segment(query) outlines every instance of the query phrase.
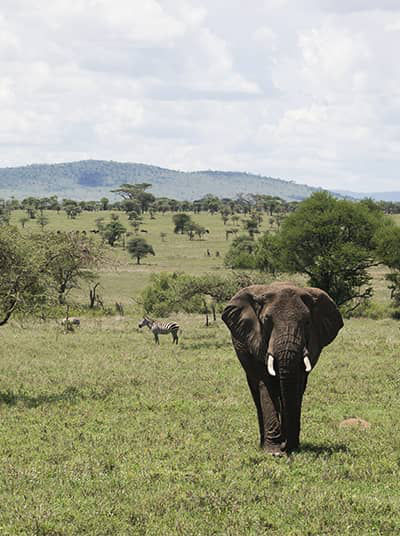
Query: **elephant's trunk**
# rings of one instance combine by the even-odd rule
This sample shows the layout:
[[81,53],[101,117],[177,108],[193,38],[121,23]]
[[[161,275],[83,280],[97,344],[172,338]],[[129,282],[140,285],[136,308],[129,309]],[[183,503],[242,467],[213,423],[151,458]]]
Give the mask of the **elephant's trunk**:
[[281,421],[282,436],[286,443],[285,450],[289,452],[297,448],[299,444],[301,410],[301,406],[304,387],[304,375],[303,351],[284,351],[276,356],[276,360],[278,364],[279,370],[280,394],[281,398]]

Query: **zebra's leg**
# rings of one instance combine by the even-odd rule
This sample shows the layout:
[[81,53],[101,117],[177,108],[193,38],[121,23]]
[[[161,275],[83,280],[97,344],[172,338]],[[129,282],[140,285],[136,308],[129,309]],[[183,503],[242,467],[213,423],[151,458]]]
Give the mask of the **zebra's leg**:
[[154,332],[153,335],[154,333],[155,342],[156,344],[160,344],[159,342],[159,338],[157,333]]
[[173,341],[172,342],[176,344],[178,344],[178,337],[177,332],[173,331],[175,332],[172,332]]

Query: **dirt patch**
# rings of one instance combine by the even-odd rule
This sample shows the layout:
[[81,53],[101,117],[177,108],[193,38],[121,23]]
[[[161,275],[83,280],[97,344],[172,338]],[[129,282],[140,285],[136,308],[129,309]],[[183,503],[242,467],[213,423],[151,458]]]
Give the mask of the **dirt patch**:
[[354,418],[349,418],[342,421],[339,425],[340,428],[344,428],[351,427],[356,428],[367,429],[371,426],[369,422],[363,419],[356,417]]

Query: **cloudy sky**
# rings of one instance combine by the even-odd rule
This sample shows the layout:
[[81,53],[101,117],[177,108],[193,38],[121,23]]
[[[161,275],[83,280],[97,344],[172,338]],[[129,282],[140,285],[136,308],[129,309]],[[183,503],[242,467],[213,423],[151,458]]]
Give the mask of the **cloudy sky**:
[[183,170],[206,169],[243,170],[323,187],[361,191],[400,190],[400,0],[189,0],[0,0],[0,167],[33,163],[73,161],[90,158],[148,163]]

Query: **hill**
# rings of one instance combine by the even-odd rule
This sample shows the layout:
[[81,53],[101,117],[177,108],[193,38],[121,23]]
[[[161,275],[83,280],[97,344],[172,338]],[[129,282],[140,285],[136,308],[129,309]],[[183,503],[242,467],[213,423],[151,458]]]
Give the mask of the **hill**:
[[77,162],[54,164],[36,164],[27,166],[10,168],[0,168],[0,197],[5,198],[11,197],[22,198],[29,196],[40,196],[57,195],[61,198],[72,198],[82,200],[98,199],[104,196],[112,198],[111,190],[123,183],[150,182],[153,186],[152,191],[155,195],[191,200],[197,199],[208,193],[223,197],[232,197],[240,193],[260,193],[277,196],[289,200],[301,200],[307,197],[317,189],[290,181],[243,172],[207,171],[184,172],[172,170],[145,164],[95,160],[86,160]]
[[340,191],[335,191],[335,193],[342,196],[349,197],[356,199],[371,198],[377,201],[400,202],[400,191],[375,192],[361,193],[339,190]]

